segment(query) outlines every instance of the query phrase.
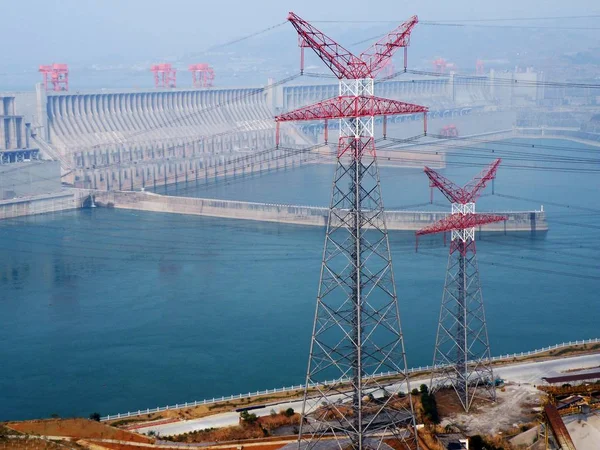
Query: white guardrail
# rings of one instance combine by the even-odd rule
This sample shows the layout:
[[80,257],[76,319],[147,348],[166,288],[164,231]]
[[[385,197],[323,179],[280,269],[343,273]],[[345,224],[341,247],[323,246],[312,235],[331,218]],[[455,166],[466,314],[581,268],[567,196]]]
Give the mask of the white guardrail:
[[[290,392],[304,389],[304,385],[300,384],[296,386],[268,389],[263,391],[249,392],[246,394],[240,394],[221,397],[177,404],[169,406],[143,409],[130,412],[104,416],[99,420],[104,421],[133,417],[141,415],[202,405],[212,404],[250,397],[270,394]],[[531,351],[497,356],[490,358],[491,361],[509,360],[514,358],[534,355],[552,350],[564,348],[579,345],[600,343],[600,338],[587,339],[589,340],[572,341]],[[416,373],[424,371],[430,371],[433,366],[420,366],[420,367],[408,369],[408,373]],[[344,379],[337,379],[318,383],[314,383],[308,386],[313,387],[319,385],[325,385],[348,381]],[[388,372],[378,374],[377,377],[384,377],[398,374],[393,370]]]

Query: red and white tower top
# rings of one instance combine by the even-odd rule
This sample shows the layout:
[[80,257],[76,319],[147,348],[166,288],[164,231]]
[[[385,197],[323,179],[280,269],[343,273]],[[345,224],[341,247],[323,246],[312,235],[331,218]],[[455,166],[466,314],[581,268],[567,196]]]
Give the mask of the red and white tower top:
[[508,217],[491,214],[475,214],[475,203],[488,183],[495,178],[501,159],[497,159],[463,187],[458,186],[454,183],[428,167],[425,167],[424,171],[430,180],[430,185],[433,195],[433,187],[438,188],[451,203],[452,207],[452,214],[439,221],[416,232],[418,245],[418,236],[451,231],[452,246],[451,251],[458,250],[462,253],[467,252],[467,244],[475,241],[475,227],[496,222],[506,221]]
[[291,11],[287,18],[298,32],[301,51],[301,74],[304,69],[304,48],[311,48],[339,80],[339,96],[277,116],[276,144],[279,145],[279,126],[282,121],[298,121],[340,119],[340,132],[338,156],[343,155],[349,147],[361,138],[367,138],[363,145],[357,146],[359,153],[366,149],[374,153],[374,116],[379,116],[424,113],[424,130],[426,134],[428,108],[421,106],[374,96],[374,77],[386,67],[395,51],[400,48],[404,48],[404,67],[406,71],[407,59],[406,49],[410,42],[410,33],[418,21],[417,15],[412,17],[357,56]]

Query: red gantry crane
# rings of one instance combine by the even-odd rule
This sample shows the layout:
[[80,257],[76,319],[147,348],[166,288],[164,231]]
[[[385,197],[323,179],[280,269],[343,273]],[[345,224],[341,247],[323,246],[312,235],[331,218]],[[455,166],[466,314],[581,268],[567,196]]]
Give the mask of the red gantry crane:
[[484,61],[479,59],[476,62],[476,75],[485,75],[485,70]]
[[437,58],[432,63],[436,72],[441,74],[445,73],[446,68],[447,64],[446,60],[442,58]]
[[[337,437],[336,444],[340,449],[379,449],[383,444],[383,437],[393,435],[413,449],[418,446],[415,436],[415,422],[411,396],[399,402],[391,395],[381,395],[393,392],[390,382],[375,376],[383,371],[392,371],[408,384],[407,368],[379,179],[375,148],[374,116],[423,113],[425,134],[427,125],[427,107],[374,96],[374,79],[386,66],[395,50],[404,49],[404,66],[406,70],[406,51],[412,30],[419,20],[415,15],[359,55],[355,55],[293,12],[287,18],[298,32],[301,51],[301,73],[304,69],[304,48],[311,48],[339,80],[339,96],[276,116],[276,141],[279,146],[279,127],[282,122],[325,120],[338,119],[340,127],[333,190],[329,213],[322,267],[306,382],[306,386],[320,386],[315,390],[305,390],[298,440],[310,450],[323,438]],[[322,385],[333,377],[337,377],[344,382]]]
[[150,70],[154,73],[154,78],[155,88],[176,88],[176,69],[172,68],[171,64],[167,63],[158,64],[152,65]]
[[213,86],[213,82],[215,75],[213,68],[209,64],[203,63],[193,64],[189,66],[189,70],[192,74],[193,87],[197,88],[205,88]]
[[[39,68],[39,72],[43,74],[44,86],[45,90],[60,91],[68,91],[69,87],[69,70],[67,64],[56,63],[51,65],[41,65]],[[49,88],[49,84],[51,84],[52,88]]]

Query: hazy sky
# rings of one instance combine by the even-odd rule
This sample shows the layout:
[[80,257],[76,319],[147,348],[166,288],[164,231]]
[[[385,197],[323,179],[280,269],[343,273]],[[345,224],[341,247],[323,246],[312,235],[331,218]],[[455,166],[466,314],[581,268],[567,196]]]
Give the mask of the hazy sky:
[[95,61],[138,61],[157,56],[177,56],[203,50],[209,47],[283,21],[290,9],[309,20],[354,20],[358,19],[373,20],[404,19],[417,13],[422,20],[452,19],[457,20],[487,18],[591,15],[600,13],[600,6],[596,0],[505,0],[492,2],[459,0],[445,1],[421,0],[408,2],[403,0],[291,0],[213,0],[26,0],[20,1],[0,0],[2,4],[0,34],[3,45],[3,64],[37,64],[49,62],[89,63]]

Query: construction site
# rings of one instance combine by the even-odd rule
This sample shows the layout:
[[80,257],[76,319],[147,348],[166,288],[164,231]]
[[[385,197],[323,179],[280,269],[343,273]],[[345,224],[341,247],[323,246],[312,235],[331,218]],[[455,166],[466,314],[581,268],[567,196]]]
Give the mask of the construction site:
[[[87,418],[56,418],[0,422],[0,449],[68,449],[115,450],[201,448],[209,450],[591,450],[600,448],[600,342],[596,337],[496,357],[492,337],[515,325],[490,326],[483,296],[486,274],[511,265],[489,261],[499,255],[475,242],[509,235],[538,244],[556,226],[570,226],[599,213],[594,207],[567,204],[557,197],[546,205],[575,211],[575,215],[549,220],[543,204],[530,209],[521,206],[532,198],[497,191],[495,181],[506,170],[596,174],[600,131],[599,84],[556,82],[530,67],[513,71],[489,69],[480,57],[466,73],[449,60],[435,55],[428,70],[411,70],[409,47],[418,16],[408,18],[358,54],[295,13],[290,11],[284,26],[293,27],[298,39],[282,44],[298,50],[299,70],[292,75],[257,86],[219,87],[219,72],[207,62],[186,63],[187,70],[164,61],[146,68],[154,88],[73,90],[73,76],[67,63],[39,65],[40,80],[30,92],[0,92],[0,220],[27,227],[29,217],[82,209],[124,210],[132,222],[141,213],[158,223],[158,215],[236,220],[237,234],[249,221],[321,229],[324,238],[312,328],[305,381],[295,386],[107,415],[93,413]],[[414,310],[400,319],[398,271],[404,281],[418,279],[392,262],[393,233],[409,231],[416,258],[446,247],[437,256],[447,260],[446,274],[438,274],[435,318],[422,327],[435,336],[433,348],[424,340],[431,366],[410,367],[403,328],[419,320]],[[252,182],[262,176],[324,164],[333,167],[329,206],[209,197],[202,189]],[[417,183],[427,183],[430,202],[384,208],[380,169],[412,169]],[[160,254],[160,275],[166,280],[186,272],[167,259],[178,247],[176,237],[166,250],[152,250],[153,241],[140,246]],[[479,204],[499,194],[507,208],[480,211]],[[103,247],[102,234],[92,227],[82,240]],[[76,277],[48,272],[43,277],[74,286]],[[563,272],[529,263],[534,272],[560,278]],[[515,284],[524,261],[537,261],[533,255],[515,256]],[[570,140],[581,147],[534,143],[536,139]],[[564,252],[562,246],[548,256],[575,257],[576,245]],[[91,273],[103,270],[112,257],[98,257]],[[464,185],[453,178],[457,167],[470,175]],[[77,234],[62,237],[59,245],[76,246]],[[499,241],[510,257],[520,243]],[[169,364],[167,355],[153,348],[153,359]],[[120,246],[134,245],[114,227]],[[557,99],[556,89],[570,93],[570,103]],[[2,272],[4,280],[19,278],[15,269]],[[597,275],[585,272],[579,277],[597,283]],[[593,266],[592,257],[570,267]],[[507,303],[502,311],[519,309],[518,303]],[[180,384],[176,372],[164,384]],[[542,191],[545,184],[536,178],[531,184]],[[220,248],[203,256],[205,260],[220,254]],[[50,252],[55,269],[62,258]],[[42,223],[47,231],[65,226]],[[169,235],[183,231],[168,225]],[[157,308],[164,317],[175,311]],[[106,319],[121,325],[122,316]],[[26,266],[22,272],[40,275]],[[589,301],[589,314],[598,308]],[[113,330],[101,328],[98,337]],[[250,330],[245,341],[256,339]],[[133,265],[138,256],[124,260]],[[139,357],[140,367],[150,363]]]

